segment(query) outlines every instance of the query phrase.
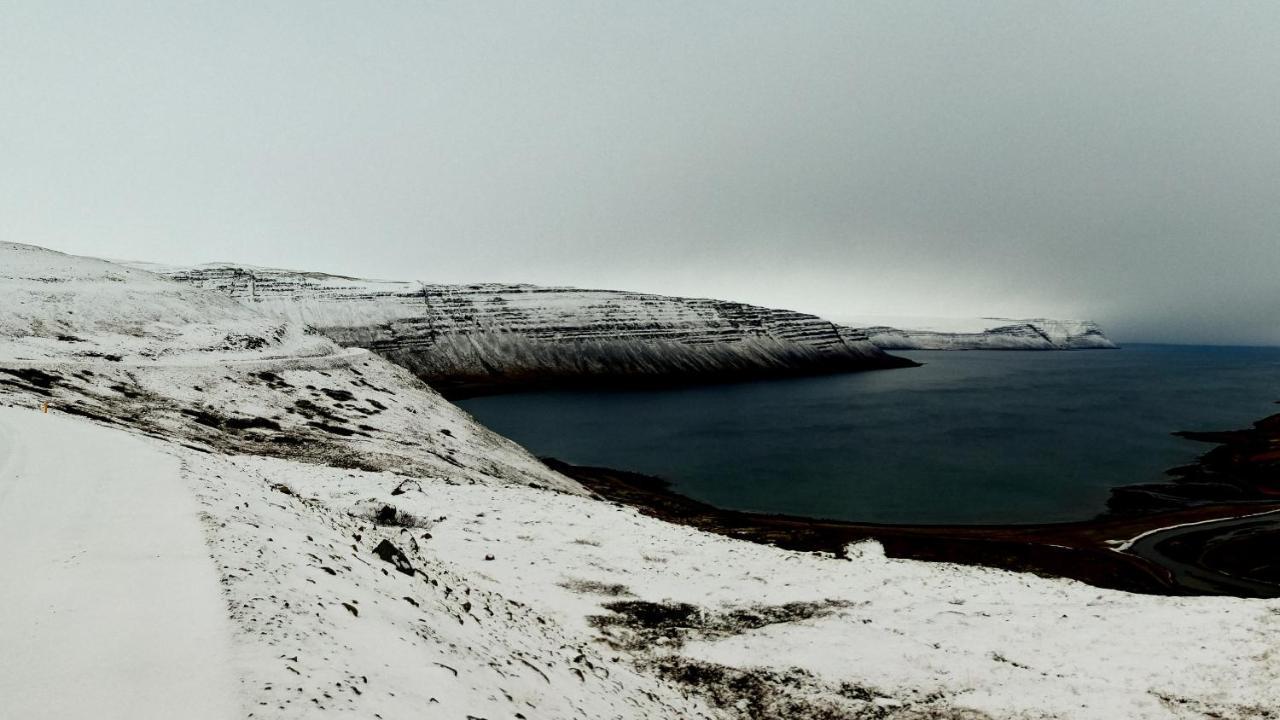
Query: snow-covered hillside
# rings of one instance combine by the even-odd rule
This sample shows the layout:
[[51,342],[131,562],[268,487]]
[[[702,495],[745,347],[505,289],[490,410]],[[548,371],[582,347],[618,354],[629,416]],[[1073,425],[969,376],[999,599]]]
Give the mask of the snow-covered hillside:
[[549,470],[519,447],[484,428],[403,369],[359,348],[345,349],[291,321],[272,318],[219,293],[205,291],[135,269],[18,244],[0,243],[0,393],[18,393],[49,402],[60,411],[209,449],[288,457],[353,467],[388,468],[460,481],[495,478],[580,492],[577,484]]
[[[0,308],[22,299],[25,315],[0,333],[0,422],[0,605],[0,715],[112,718],[174,717],[168,704],[187,687],[149,688],[180,670],[210,671],[191,662],[192,633],[212,633],[209,657],[231,676],[200,675],[189,699],[211,717],[230,704],[241,718],[479,718],[712,718],[729,720],[835,718],[1090,718],[1097,719],[1268,718],[1280,704],[1280,601],[1139,596],[999,570],[885,559],[874,544],[855,545],[848,559],[781,550],[672,525],[593,497],[449,404],[407,372],[363,350],[346,350],[207,291],[148,276],[119,275],[117,265],[0,244]],[[225,334],[283,326],[282,340],[222,348]],[[179,316],[205,326],[197,334],[168,335]],[[91,690],[92,705],[44,695],[79,691]],[[31,289],[35,267],[50,277],[47,295]],[[76,676],[65,685],[47,684],[44,669]],[[174,663],[164,676],[147,673],[170,654]],[[84,348],[112,348],[119,360],[82,352]],[[127,598],[165,609],[155,619]],[[151,294],[172,304],[143,310]],[[101,303],[107,291],[129,302]],[[208,613],[225,607],[225,624]]]
[[274,355],[298,355],[326,353],[333,346],[321,337],[307,336],[300,325],[246,311],[239,303],[172,282],[148,272],[92,259],[65,255],[27,245],[0,242],[0,338],[4,339],[6,356],[30,359],[105,359],[130,362],[209,356],[250,358]]
[[1035,319],[987,318],[974,319],[886,317],[843,317],[842,322],[857,328],[860,335],[864,335],[875,345],[885,350],[1052,350],[1115,349],[1117,345],[1106,337],[1099,325],[1093,321]]
[[152,266],[172,279],[228,294],[272,316],[308,324],[343,345],[369,348],[407,368],[442,391],[462,392],[556,384],[710,381],[894,367],[912,364],[885,354],[862,334],[810,315],[716,300],[669,297],[626,292],[517,285],[483,284],[462,286],[364,280],[321,274],[219,264],[182,269]]

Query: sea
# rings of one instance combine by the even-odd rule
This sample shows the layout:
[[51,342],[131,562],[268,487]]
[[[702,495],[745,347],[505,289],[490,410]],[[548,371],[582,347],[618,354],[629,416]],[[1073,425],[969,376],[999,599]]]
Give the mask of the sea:
[[661,390],[542,392],[473,398],[458,403],[485,424],[541,456],[663,477],[680,493],[725,508],[865,522],[929,524],[1039,523],[1088,519],[1102,513],[1111,487],[1161,480],[1167,469],[1192,462],[1211,447],[1173,436],[1173,431],[1235,429],[1280,411],[1280,348],[1133,344],[1118,350],[1064,351],[896,351],[924,365],[914,368]]

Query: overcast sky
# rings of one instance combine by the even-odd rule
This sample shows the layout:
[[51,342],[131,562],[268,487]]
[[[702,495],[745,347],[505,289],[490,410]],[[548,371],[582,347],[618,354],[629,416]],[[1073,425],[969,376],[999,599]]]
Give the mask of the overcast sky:
[[523,281],[722,297],[831,315],[890,314],[1094,317],[1122,340],[1280,344],[1280,7],[1271,2],[655,2],[292,2],[68,3],[0,0],[0,238],[78,253],[182,263],[224,260],[370,276],[446,282]]

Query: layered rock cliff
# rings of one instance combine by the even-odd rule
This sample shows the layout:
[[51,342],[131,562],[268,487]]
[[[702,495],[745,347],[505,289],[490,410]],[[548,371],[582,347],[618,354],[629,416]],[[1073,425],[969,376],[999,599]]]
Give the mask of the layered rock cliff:
[[550,386],[708,382],[910,366],[912,362],[886,354],[863,333],[808,314],[716,300],[670,297],[628,292],[505,284],[445,285],[365,280],[339,276],[226,265],[178,269],[156,268],[176,280],[227,293],[273,316],[305,323],[343,345],[368,348],[409,369],[441,391],[456,396],[500,390]]

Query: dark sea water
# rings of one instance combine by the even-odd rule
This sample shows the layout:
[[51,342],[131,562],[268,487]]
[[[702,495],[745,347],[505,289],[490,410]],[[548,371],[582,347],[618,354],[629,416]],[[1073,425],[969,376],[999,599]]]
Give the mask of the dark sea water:
[[980,523],[1043,522],[1090,518],[1103,510],[1110,487],[1160,479],[1165,469],[1192,461],[1209,447],[1170,436],[1181,429],[1234,429],[1280,410],[1280,349],[1133,345],[1118,351],[1036,352],[900,352],[925,367],[812,378],[645,392],[550,392],[476,398],[459,403],[485,424],[543,456],[661,476],[673,482],[675,490],[722,507],[861,521],[900,523]]

